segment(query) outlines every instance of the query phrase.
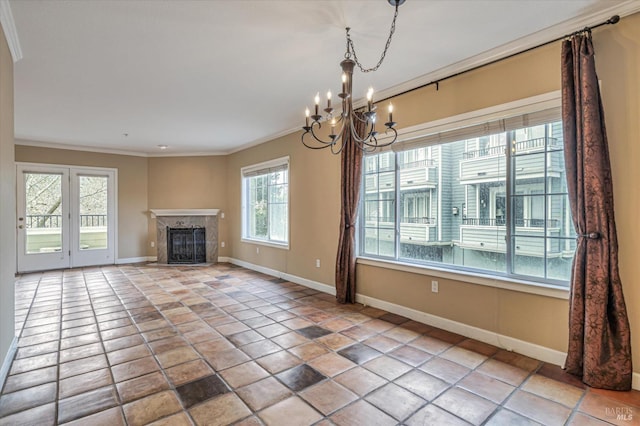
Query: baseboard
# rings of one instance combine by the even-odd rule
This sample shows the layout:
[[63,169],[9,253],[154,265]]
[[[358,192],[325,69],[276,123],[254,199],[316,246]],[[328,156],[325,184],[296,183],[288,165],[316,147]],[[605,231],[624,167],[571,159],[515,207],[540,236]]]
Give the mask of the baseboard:
[[4,384],[9,373],[11,365],[17,351],[18,345],[18,337],[16,336],[12,341],[12,342],[3,361],[2,365],[0,369],[0,389],[4,388]]
[[[422,323],[484,342],[509,351],[513,351],[554,365],[563,366],[567,353],[532,343],[448,319],[361,294],[356,294],[357,302],[403,316]],[[277,277],[330,294],[336,295],[335,287],[258,265],[232,258],[219,258],[219,262],[227,262],[269,275]],[[632,388],[640,391],[640,373],[633,372]]]
[[359,303],[388,311],[414,320],[432,326],[484,342],[509,351],[513,351],[542,361],[557,365],[562,366],[566,357],[566,353],[504,335],[427,313],[368,296],[357,294],[356,299]]
[[141,257],[125,258],[117,259],[115,263],[118,264],[127,264],[136,263],[147,262],[156,261],[158,257],[154,256],[145,256]]
[[227,257],[223,258],[219,257],[219,261],[226,261],[226,262],[269,275],[284,279],[288,281],[326,293],[334,295],[336,294],[335,287],[326,284],[300,277],[269,268],[232,258]]

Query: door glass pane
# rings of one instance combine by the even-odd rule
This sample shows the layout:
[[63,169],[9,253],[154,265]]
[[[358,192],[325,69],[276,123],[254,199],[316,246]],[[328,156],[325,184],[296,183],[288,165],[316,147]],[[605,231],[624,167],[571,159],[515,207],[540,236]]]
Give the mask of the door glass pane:
[[105,249],[108,247],[108,222],[107,218],[108,210],[108,177],[104,176],[79,176],[79,184],[80,206],[79,205],[80,219],[79,246],[80,250]]
[[25,219],[25,250],[27,254],[54,252],[62,251],[62,175],[42,173],[25,173]]

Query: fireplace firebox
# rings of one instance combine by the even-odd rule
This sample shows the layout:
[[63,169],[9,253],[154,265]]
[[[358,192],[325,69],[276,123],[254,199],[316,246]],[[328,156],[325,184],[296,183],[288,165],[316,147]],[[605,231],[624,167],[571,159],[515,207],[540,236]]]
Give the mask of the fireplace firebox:
[[172,264],[194,264],[206,262],[206,242],[205,227],[174,228],[167,226],[167,263]]

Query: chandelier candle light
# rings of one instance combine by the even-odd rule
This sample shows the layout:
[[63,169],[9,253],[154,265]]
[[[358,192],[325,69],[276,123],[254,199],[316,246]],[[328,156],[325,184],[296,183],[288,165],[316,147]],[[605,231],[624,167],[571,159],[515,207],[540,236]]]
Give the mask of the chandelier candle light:
[[[342,112],[335,117],[332,105],[332,91],[327,92],[327,106],[322,110],[327,114],[323,117],[320,112],[320,96],[319,91],[314,98],[315,104],[313,115],[307,107],[305,111],[305,126],[303,127],[302,142],[306,147],[313,149],[320,149],[329,148],[333,154],[340,154],[349,138],[345,136],[350,135],[351,140],[361,149],[368,152],[382,147],[389,146],[397,140],[397,131],[393,128],[396,124],[393,120],[393,105],[389,102],[388,109],[388,120],[385,124],[384,134],[392,134],[389,140],[382,143],[378,142],[376,127],[377,114],[373,99],[373,88],[369,88],[366,96],[367,104],[359,116],[353,107],[352,89],[353,73],[356,64],[362,72],[376,71],[382,63],[389,47],[395,28],[395,24],[398,14],[398,8],[406,0],[387,0],[395,8],[395,12],[386,45],[379,61],[375,67],[366,69],[359,63],[349,32],[351,28],[346,28],[347,44],[345,58],[340,64],[342,71],[342,89],[338,96],[342,101]],[[329,123],[331,130],[327,140],[323,140],[317,133],[321,126],[322,121]],[[360,136],[355,127],[356,122],[364,123],[364,133]],[[335,132],[338,125],[340,126],[339,131]]]

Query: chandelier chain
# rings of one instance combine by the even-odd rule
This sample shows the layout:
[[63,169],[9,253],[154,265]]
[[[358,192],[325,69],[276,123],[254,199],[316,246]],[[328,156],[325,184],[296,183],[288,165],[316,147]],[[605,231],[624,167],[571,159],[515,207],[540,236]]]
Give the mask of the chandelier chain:
[[353,41],[352,40],[349,33],[350,28],[347,28],[347,45],[348,43],[347,55],[349,54],[349,50],[353,53],[353,57],[355,62],[359,68],[363,73],[373,72],[378,70],[382,63],[390,46],[395,30],[399,4],[396,4],[394,16],[391,24],[390,33],[388,38],[384,49],[378,62],[374,67],[370,68],[366,68],[362,65],[358,59]]

